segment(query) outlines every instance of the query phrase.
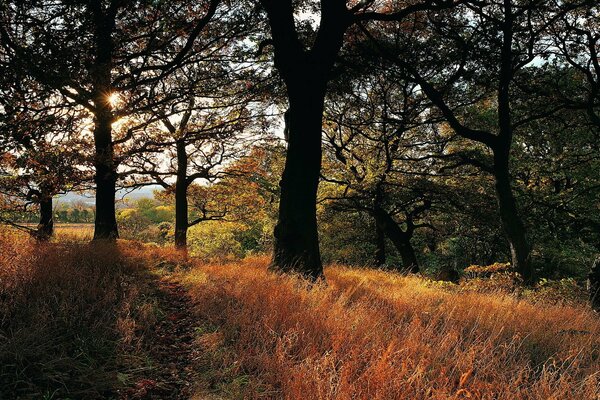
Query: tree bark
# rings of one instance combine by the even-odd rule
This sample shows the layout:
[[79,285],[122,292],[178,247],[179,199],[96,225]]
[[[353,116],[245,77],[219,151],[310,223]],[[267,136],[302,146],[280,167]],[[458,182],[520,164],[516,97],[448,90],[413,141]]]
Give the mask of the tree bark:
[[312,279],[320,278],[323,270],[321,262],[318,238],[316,214],[316,202],[321,164],[321,127],[326,83],[322,83],[320,88],[305,87],[304,90],[288,90],[290,103],[288,132],[289,138],[286,161],[280,185],[281,192],[278,222],[274,231],[275,241],[272,268],[284,272],[294,271]]
[[41,198],[40,203],[40,218],[39,223],[36,229],[35,237],[39,240],[48,240],[52,235],[54,230],[53,211],[53,201],[51,196]]
[[385,233],[382,225],[379,220],[375,219],[375,234],[376,232],[375,241],[375,245],[376,247],[374,257],[374,263],[376,267],[380,267],[386,263]]
[[95,44],[95,61],[90,71],[93,82],[93,98],[95,110],[94,115],[95,168],[96,200],[96,211],[94,240],[105,239],[115,240],[118,236],[118,230],[116,220],[115,204],[117,175],[112,137],[112,125],[114,118],[111,105],[108,98],[113,91],[111,78],[113,50],[112,33],[114,29],[114,14],[105,12],[100,5],[94,3],[92,11],[94,16],[95,30],[94,34]]
[[522,277],[525,283],[529,285],[533,280],[533,272],[530,261],[530,247],[526,237],[525,227],[518,210],[515,198],[512,190],[509,163],[513,134],[510,87],[514,77],[513,62],[514,57],[513,50],[513,28],[514,18],[511,0],[504,0],[504,21],[502,25],[503,36],[502,41],[497,99],[498,103],[498,120],[499,134],[491,145],[494,157],[493,173],[495,180],[495,185],[498,207],[503,228],[509,242],[512,266]]
[[392,242],[402,258],[402,269],[414,273],[418,273],[420,269],[416,257],[415,252],[410,241],[412,237],[412,230],[403,231],[393,218],[383,209],[376,209],[374,212],[374,216],[384,231],[387,236]]
[[96,184],[96,214],[95,223],[94,240],[105,239],[114,239],[118,238],[118,230],[116,220],[115,200],[116,196],[116,179],[117,175],[114,160],[114,154],[112,140],[112,128],[111,130],[112,117],[99,112],[96,116],[96,126],[94,131],[95,147],[96,152],[95,157],[95,175],[94,180]]
[[588,275],[588,290],[590,302],[593,309],[600,312],[600,255],[595,260],[592,266]]
[[312,280],[322,277],[322,267],[319,248],[316,215],[316,196],[321,164],[321,142],[322,118],[326,88],[331,70],[343,43],[343,36],[351,20],[345,2],[335,1],[321,1],[321,16],[319,29],[311,49],[306,50],[295,28],[294,6],[292,0],[260,0],[268,16],[274,50],[274,64],[285,82],[289,103],[288,149],[283,175],[280,183],[281,189],[279,219],[274,232],[274,253],[271,268],[276,271],[297,272]]
[[522,277],[525,283],[531,283],[533,279],[533,272],[530,260],[530,247],[526,235],[524,224],[520,216],[510,182],[510,177],[508,165],[508,154],[502,155],[495,153],[494,172],[496,194],[498,207],[504,232],[509,242],[511,257],[511,263],[513,267]]
[[188,218],[188,210],[187,191],[188,187],[187,176],[188,159],[185,141],[180,139],[176,141],[177,159],[177,175],[175,187],[175,246],[180,249],[184,250],[187,249],[187,232],[189,223]]

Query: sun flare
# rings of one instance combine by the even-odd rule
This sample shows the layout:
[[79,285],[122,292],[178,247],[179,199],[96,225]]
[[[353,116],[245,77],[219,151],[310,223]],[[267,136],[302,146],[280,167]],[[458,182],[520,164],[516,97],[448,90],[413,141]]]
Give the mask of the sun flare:
[[108,95],[107,100],[109,104],[113,107],[117,106],[120,102],[120,97],[118,93],[115,92]]

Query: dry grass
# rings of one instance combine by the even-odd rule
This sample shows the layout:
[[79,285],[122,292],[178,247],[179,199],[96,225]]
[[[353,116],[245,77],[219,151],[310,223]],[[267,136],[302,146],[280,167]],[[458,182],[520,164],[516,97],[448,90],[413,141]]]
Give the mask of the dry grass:
[[88,241],[93,238],[94,230],[94,224],[82,223],[60,223],[55,225],[55,239],[58,241]]
[[147,300],[141,266],[123,257],[120,250],[121,245],[98,245],[67,243],[37,243],[25,235],[0,229],[0,399],[109,398],[115,396],[115,390],[126,385],[131,370],[143,368],[143,355],[138,348],[144,329],[151,326],[155,317],[151,300]]
[[327,284],[310,287],[297,278],[273,275],[266,270],[267,258],[256,258],[233,264],[203,265],[197,260],[184,261],[176,250],[121,241],[116,246],[54,243],[38,246],[21,236],[0,232],[0,398],[104,398],[113,396],[116,388],[135,381],[136,372],[151,367],[144,363],[141,339],[157,318],[152,296],[139,278],[150,269],[159,270],[185,282],[194,301],[197,325],[195,373],[191,374],[199,400],[211,392],[220,398],[331,399],[600,399],[600,318],[585,307],[530,302],[498,293],[482,293],[444,289],[424,280],[383,271],[332,266],[326,269]]
[[234,398],[342,399],[598,399],[600,392],[600,320],[587,309],[564,306],[533,304],[497,294],[486,295],[470,292],[450,292],[430,287],[424,280],[381,271],[354,269],[334,265],[326,270],[328,284],[309,289],[298,279],[272,275],[265,270],[267,259],[255,259],[232,265],[199,266],[182,275],[197,304],[197,311],[207,326],[197,340],[208,356],[199,367],[207,371],[207,383]]

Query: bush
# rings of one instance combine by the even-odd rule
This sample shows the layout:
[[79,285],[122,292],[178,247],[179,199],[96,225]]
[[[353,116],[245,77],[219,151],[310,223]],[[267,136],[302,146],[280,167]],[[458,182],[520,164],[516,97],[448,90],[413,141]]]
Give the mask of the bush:
[[199,257],[205,260],[218,261],[230,260],[242,258],[244,254],[241,243],[236,238],[240,231],[245,230],[245,226],[240,224],[232,223],[225,223],[218,221],[205,221],[190,228],[188,232],[188,247],[191,255]]

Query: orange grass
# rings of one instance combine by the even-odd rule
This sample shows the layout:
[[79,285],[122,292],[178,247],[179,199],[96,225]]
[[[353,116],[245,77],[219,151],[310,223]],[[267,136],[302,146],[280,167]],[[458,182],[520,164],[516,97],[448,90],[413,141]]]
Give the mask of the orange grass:
[[139,272],[151,270],[169,274],[185,283],[195,304],[197,356],[191,373],[198,400],[213,392],[220,398],[307,399],[600,399],[600,319],[585,306],[533,303],[498,293],[446,290],[420,278],[375,270],[332,266],[326,269],[327,283],[310,286],[298,278],[271,274],[265,269],[269,259],[259,257],[236,263],[207,265],[196,259],[184,260],[176,250],[124,241],[112,246],[69,243],[53,243],[40,246],[21,236],[0,232],[0,398],[53,398],[103,398],[113,396],[115,388],[125,386],[124,377],[134,382],[136,372],[148,367],[136,356],[143,334],[156,320],[152,295],[141,283]]
[[332,399],[599,399],[600,367],[600,320],[587,309],[564,306],[533,304],[497,294],[453,293],[430,287],[421,279],[381,271],[333,266],[326,269],[327,285],[308,286],[296,278],[272,275],[266,271],[267,259],[253,259],[230,265],[198,266],[181,276],[188,286],[197,305],[197,313],[210,329],[199,337],[198,344],[205,352],[213,354],[201,367],[212,370],[213,386],[230,391],[236,377],[244,377],[243,384],[236,384],[232,398]]

